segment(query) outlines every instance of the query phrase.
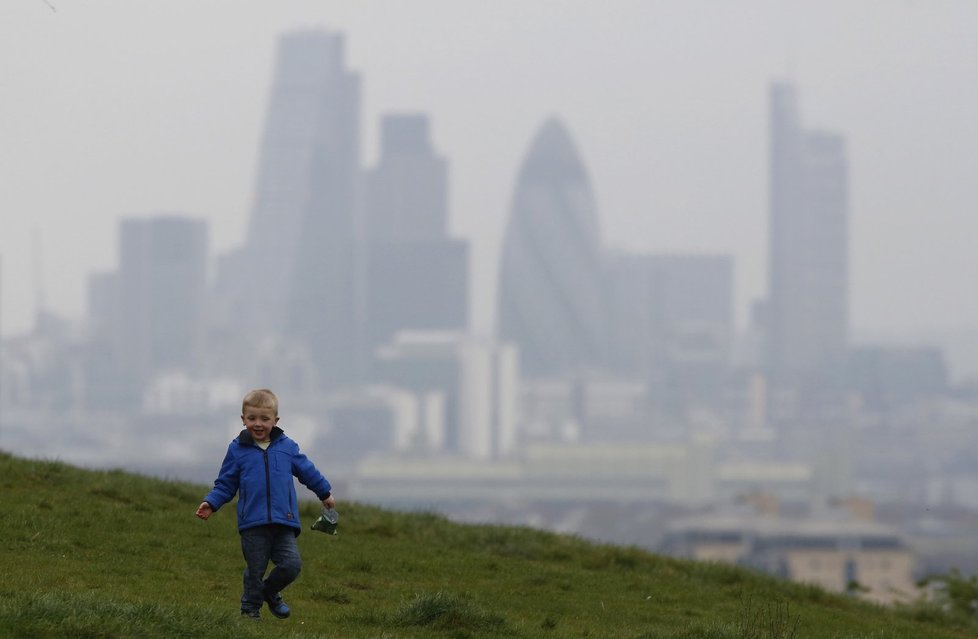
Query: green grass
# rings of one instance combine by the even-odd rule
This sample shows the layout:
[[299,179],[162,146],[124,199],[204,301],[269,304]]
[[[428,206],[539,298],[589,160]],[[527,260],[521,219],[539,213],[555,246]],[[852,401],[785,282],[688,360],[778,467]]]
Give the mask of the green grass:
[[401,638],[464,638],[785,639],[913,639],[975,637],[978,623],[965,616],[952,616],[925,604],[891,610],[831,594],[815,587],[791,584],[730,566],[675,560],[632,548],[603,545],[526,528],[460,525],[433,514],[399,513],[341,501],[340,535],[330,536],[307,530],[319,510],[312,501],[303,507],[304,532],[298,539],[304,562],[303,573],[284,594],[294,614],[282,622],[266,612],[260,624],[238,618],[242,562],[232,506],[203,523],[192,514],[208,487],[153,479],[117,471],[86,471],[57,462],[20,459],[0,452],[0,534],[5,548],[0,561],[0,637],[47,638],[221,638],[242,637],[390,639]]

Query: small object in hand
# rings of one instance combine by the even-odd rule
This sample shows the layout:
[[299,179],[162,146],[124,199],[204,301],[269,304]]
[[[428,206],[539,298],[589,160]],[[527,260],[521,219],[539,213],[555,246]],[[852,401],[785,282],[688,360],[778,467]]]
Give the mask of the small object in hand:
[[312,524],[311,528],[331,535],[336,535],[338,526],[339,516],[338,512],[333,509],[324,507],[318,519]]

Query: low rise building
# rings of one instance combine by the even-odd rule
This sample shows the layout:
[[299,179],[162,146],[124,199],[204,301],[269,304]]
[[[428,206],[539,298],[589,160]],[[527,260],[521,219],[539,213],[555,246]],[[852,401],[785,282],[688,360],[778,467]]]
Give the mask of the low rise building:
[[876,522],[839,518],[759,516],[755,513],[707,515],[681,519],[672,523],[661,548],[664,553],[699,560],[733,563],[798,582],[815,584],[833,592],[847,593],[880,603],[890,603],[913,600],[918,593],[914,578],[916,554],[896,530]]

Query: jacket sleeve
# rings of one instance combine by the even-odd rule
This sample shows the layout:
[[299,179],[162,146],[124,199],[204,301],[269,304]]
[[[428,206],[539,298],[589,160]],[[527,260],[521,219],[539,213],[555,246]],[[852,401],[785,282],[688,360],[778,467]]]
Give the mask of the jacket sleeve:
[[317,498],[324,500],[330,495],[331,485],[325,477],[305,455],[296,447],[295,453],[292,458],[292,473],[303,485],[316,494]]
[[229,446],[213,488],[204,499],[215,511],[231,500],[238,491],[240,476],[240,470],[232,452],[234,445],[233,441]]

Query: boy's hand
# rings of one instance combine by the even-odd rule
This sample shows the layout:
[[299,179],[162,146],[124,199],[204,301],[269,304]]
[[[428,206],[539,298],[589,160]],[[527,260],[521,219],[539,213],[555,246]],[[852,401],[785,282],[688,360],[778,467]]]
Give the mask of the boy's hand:
[[211,506],[208,502],[204,501],[198,507],[196,511],[196,516],[205,521],[213,514],[213,510]]
[[323,505],[327,508],[332,509],[335,507],[336,502],[333,496],[331,495],[322,501]]

